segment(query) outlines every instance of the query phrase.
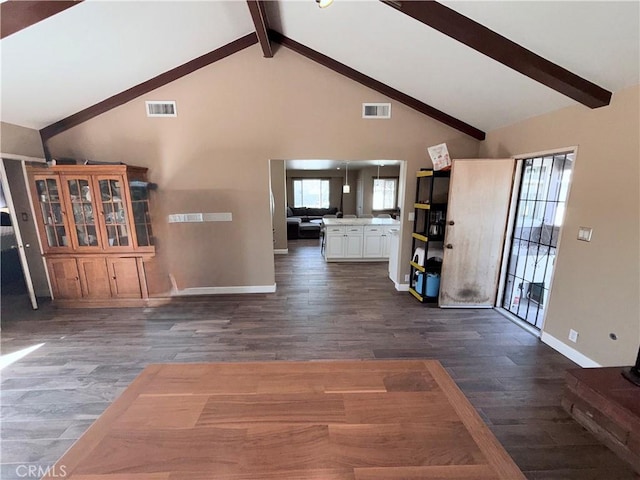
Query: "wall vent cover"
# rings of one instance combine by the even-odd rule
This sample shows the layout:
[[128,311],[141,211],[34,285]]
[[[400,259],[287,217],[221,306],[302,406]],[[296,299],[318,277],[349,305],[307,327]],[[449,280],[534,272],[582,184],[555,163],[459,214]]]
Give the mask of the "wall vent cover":
[[145,101],[146,109],[148,117],[177,117],[177,107],[175,101]]
[[391,103],[362,103],[362,118],[387,119],[391,118]]

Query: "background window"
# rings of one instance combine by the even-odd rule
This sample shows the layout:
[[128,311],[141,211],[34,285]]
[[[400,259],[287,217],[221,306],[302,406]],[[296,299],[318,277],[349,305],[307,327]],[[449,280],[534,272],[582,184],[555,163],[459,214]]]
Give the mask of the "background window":
[[373,194],[373,204],[372,206],[373,210],[391,210],[396,208],[396,194],[397,180],[396,178],[390,179],[378,179],[374,179]]
[[329,195],[330,181],[322,179],[293,179],[294,195],[294,207],[325,208],[329,208],[330,204]]

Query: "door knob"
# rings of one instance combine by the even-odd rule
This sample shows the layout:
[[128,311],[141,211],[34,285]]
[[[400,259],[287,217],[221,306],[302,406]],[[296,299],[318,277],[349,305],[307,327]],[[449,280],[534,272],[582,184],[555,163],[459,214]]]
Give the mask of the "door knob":
[[453,226],[454,224],[455,226],[455,222],[453,221],[449,221],[449,225]]
[[453,245],[451,244],[446,244],[446,248],[449,249],[453,249]]

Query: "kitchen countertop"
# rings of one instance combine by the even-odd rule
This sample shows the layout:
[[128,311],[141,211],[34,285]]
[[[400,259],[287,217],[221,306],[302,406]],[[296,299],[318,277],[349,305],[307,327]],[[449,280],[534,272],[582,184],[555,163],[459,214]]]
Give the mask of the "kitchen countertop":
[[394,226],[400,227],[400,221],[394,219],[384,218],[323,218],[323,223],[327,226],[364,226],[371,225]]

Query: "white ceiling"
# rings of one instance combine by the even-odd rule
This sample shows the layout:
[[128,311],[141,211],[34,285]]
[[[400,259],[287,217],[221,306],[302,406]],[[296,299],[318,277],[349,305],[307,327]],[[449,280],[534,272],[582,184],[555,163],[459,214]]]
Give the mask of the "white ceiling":
[[246,2],[192,1],[169,1],[165,2],[123,1],[109,2],[88,0],[1,40],[2,68],[2,121],[38,129],[46,126],[255,31]]
[[[128,1],[106,2],[89,0],[1,40],[2,121],[39,129],[90,106],[254,31],[246,1]],[[320,10],[313,0],[267,2],[271,26],[286,36],[478,128],[486,131],[577,103],[375,0],[336,0],[330,8]],[[444,1],[446,5],[577,74],[611,91],[640,83],[640,2],[578,1],[558,2],[482,1],[460,2]]]
[[[336,0],[330,8],[320,10],[310,2],[279,2],[271,4],[270,18],[276,30],[303,44],[472,125],[486,131],[573,104],[573,100],[526,77],[378,1],[345,2]],[[634,2],[541,2],[482,2],[448,2],[450,6],[469,16],[494,24],[498,33],[509,30],[523,47],[541,50],[559,62],[571,56],[571,64],[583,65],[578,71],[595,72],[606,88],[618,88],[638,83],[639,32],[638,3]],[[617,34],[599,34],[592,15]]]

